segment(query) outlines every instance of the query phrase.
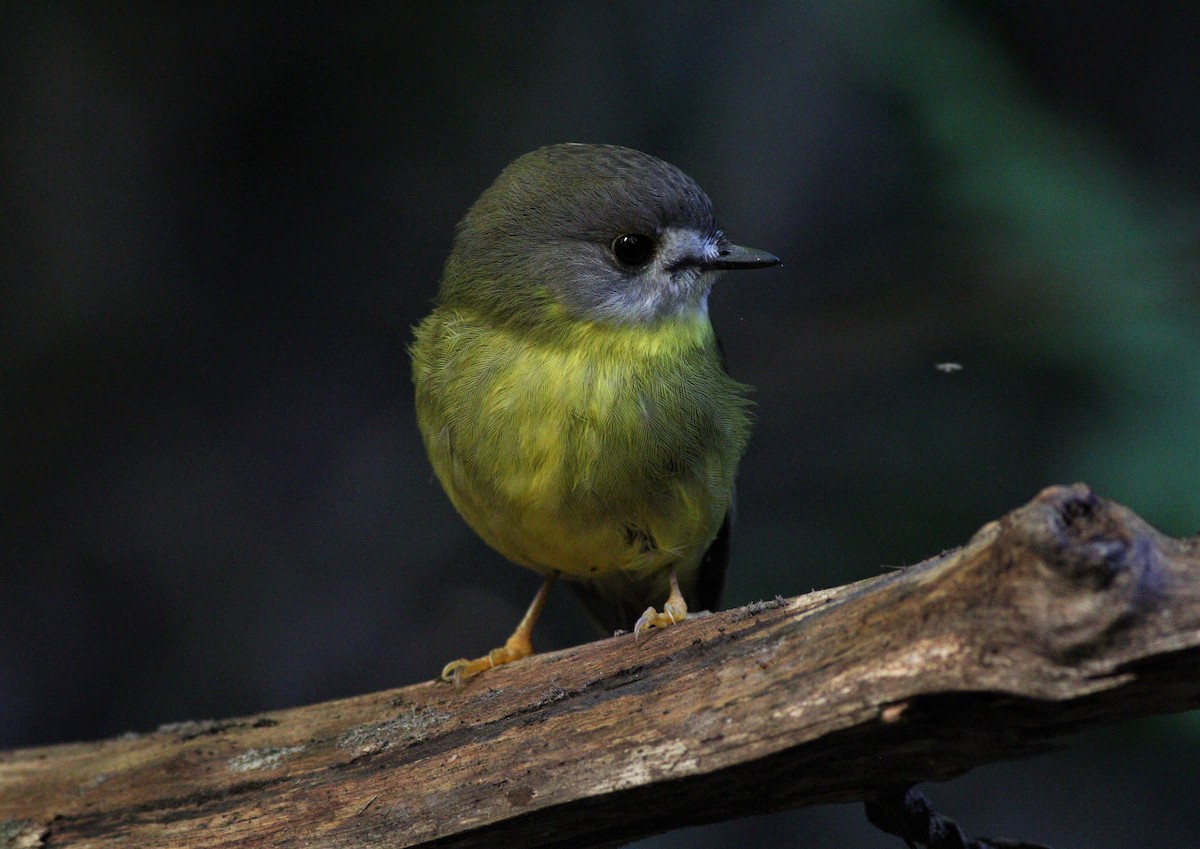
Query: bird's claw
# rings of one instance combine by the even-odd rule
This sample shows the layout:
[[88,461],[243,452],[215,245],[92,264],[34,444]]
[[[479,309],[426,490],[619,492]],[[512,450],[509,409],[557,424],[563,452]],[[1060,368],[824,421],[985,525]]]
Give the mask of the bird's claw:
[[688,615],[686,605],[673,603],[669,598],[661,613],[652,606],[647,609],[636,622],[633,631],[635,638],[635,643],[639,641],[642,634],[654,628],[665,628],[685,620]]

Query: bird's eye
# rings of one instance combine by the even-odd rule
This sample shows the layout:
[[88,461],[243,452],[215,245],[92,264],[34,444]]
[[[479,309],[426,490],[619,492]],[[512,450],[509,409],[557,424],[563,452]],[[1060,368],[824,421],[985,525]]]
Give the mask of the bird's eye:
[[611,248],[618,261],[626,267],[636,267],[645,264],[653,255],[655,247],[655,240],[649,236],[637,233],[619,235],[613,242]]

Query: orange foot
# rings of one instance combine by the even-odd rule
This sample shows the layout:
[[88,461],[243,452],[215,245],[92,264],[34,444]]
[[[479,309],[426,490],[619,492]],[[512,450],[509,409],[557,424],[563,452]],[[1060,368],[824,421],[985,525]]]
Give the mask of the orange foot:
[[551,589],[557,577],[557,573],[551,573],[545,580],[524,616],[504,646],[492,650],[485,656],[471,660],[467,659],[458,659],[447,664],[442,671],[441,680],[454,684],[456,688],[462,687],[466,681],[483,671],[530,656],[534,653],[531,640],[533,629],[545,605]]
[[685,620],[689,614],[686,602],[680,590],[674,568],[672,567],[669,574],[670,582],[670,592],[661,613],[652,606],[647,608],[637,621],[634,627],[635,643],[644,632],[654,628],[664,628]]

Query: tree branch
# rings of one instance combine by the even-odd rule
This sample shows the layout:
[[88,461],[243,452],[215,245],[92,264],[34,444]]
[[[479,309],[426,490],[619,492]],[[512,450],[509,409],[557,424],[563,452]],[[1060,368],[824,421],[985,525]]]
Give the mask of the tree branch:
[[19,846],[194,847],[608,846],[666,829],[804,805],[865,799],[882,790],[959,774],[976,765],[1044,750],[1063,735],[1088,725],[1200,706],[1200,541],[1165,538],[1131,512],[1078,486],[1045,489],[1033,502],[982,528],[966,546],[912,567],[840,588],[753,605],[689,621],[636,643],[627,635],[548,654],[482,675],[460,690],[435,682],[243,719],[185,723],[105,741],[0,753],[0,849]]

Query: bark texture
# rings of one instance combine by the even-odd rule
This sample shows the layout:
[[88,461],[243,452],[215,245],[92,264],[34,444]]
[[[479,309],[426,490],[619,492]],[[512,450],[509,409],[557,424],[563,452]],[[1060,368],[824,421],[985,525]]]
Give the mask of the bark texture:
[[1200,541],[1166,538],[1128,510],[1077,486],[1048,488],[1027,505],[985,526],[964,546],[903,570],[835,589],[757,604],[689,621],[636,642],[627,635],[541,656],[481,675],[460,691],[437,682],[239,719],[183,723],[111,740],[0,752],[0,846],[201,847],[609,846],[666,829],[810,804],[869,798],[880,789],[951,777],[979,764],[1043,750],[1077,728],[1200,706]]

